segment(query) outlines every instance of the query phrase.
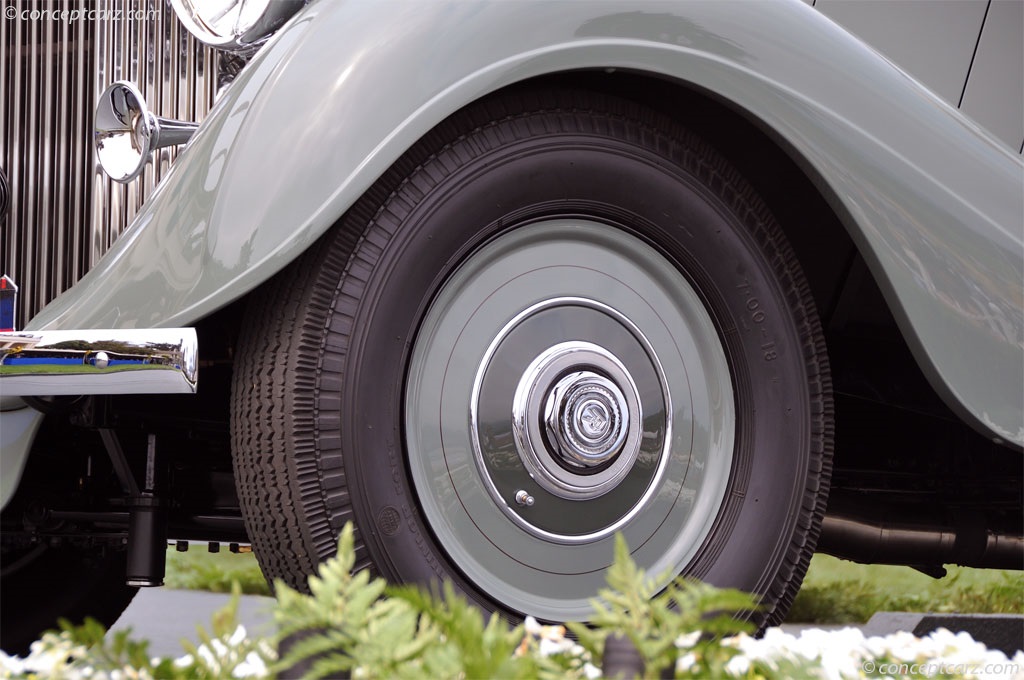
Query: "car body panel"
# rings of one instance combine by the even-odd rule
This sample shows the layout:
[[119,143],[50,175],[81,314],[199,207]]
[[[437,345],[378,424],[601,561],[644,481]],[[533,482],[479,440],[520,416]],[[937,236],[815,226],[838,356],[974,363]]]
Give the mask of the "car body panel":
[[961,104],[962,111],[984,126],[1013,149],[1024,152],[1024,41],[1020,40],[1024,27],[1024,3],[1019,0],[994,0],[990,5]]
[[20,480],[24,465],[36,433],[42,423],[42,414],[30,408],[19,398],[0,396],[0,472],[0,509],[13,497]]
[[954,107],[958,106],[971,69],[972,58],[986,15],[987,3],[974,0],[945,0],[941,2],[922,2],[918,0],[815,0],[814,7],[834,21],[876,49]]
[[1019,0],[950,0],[926,2],[919,0],[810,0],[814,7],[877,50],[954,107],[961,110],[1017,153],[1024,153],[1024,4]]
[[422,135],[457,109],[500,88],[535,76],[581,69],[623,69],[666,77],[716,94],[768,130],[801,165],[843,221],[879,283],[908,342],[929,379],[951,407],[991,437],[1024,444],[1022,233],[1024,163],[979,127],[837,25],[804,3],[634,2],[321,2],[310,5],[273,38],[226,92],[133,225],[86,277],[32,320],[28,329],[188,326],[250,291],[302,254]]

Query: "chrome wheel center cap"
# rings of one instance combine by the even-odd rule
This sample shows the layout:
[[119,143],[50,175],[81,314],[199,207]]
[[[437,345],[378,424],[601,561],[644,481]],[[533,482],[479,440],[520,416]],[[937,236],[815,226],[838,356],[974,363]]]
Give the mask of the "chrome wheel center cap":
[[547,396],[544,415],[546,434],[552,447],[566,463],[574,466],[593,467],[606,463],[621,451],[629,425],[629,411],[624,394],[611,380],[591,371],[578,371],[563,377],[552,387]]
[[596,498],[613,490],[630,474],[641,448],[643,415],[637,386],[623,363],[606,348],[584,341],[568,341],[549,347],[534,359],[521,376],[512,403],[512,424],[516,447],[525,470],[540,488],[560,498],[582,500]]

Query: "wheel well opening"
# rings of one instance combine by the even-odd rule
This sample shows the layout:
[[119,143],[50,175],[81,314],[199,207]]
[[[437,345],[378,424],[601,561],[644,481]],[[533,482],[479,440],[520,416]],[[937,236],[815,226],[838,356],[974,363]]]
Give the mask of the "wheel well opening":
[[681,83],[650,75],[627,71],[579,71],[546,76],[518,83],[508,89],[528,89],[542,87],[582,88],[632,100],[670,116],[712,145],[743,175],[767,204],[788,238],[803,269],[823,323],[826,329],[848,272],[857,256],[857,249],[838,217],[809,177],[787,153],[780,142],[755,122],[712,94]]

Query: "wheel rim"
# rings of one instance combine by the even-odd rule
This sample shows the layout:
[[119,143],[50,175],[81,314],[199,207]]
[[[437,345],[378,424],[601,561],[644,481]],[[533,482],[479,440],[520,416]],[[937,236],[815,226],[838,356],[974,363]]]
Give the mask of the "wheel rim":
[[420,504],[433,533],[453,563],[485,594],[508,609],[552,620],[585,620],[613,556],[614,534],[621,531],[638,564],[667,580],[682,572],[708,536],[727,491],[736,422],[728,365],[715,326],[694,289],[666,258],[638,238],[618,228],[589,220],[567,219],[533,223],[503,234],[470,256],[443,285],[427,313],[413,346],[405,398],[405,434],[411,475]]

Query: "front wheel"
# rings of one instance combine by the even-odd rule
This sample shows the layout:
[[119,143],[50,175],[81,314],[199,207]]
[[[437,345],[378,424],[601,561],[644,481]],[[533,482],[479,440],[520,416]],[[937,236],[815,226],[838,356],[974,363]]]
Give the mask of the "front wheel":
[[280,276],[250,309],[236,377],[234,435],[236,474],[249,533],[265,574],[301,586],[317,562],[330,555],[344,520],[355,520],[361,554],[388,578],[422,583],[449,579],[484,607],[550,620],[586,620],[612,559],[614,534],[622,533],[637,562],[652,574],[686,575],[761,595],[760,625],[781,621],[798,588],[814,547],[827,496],[832,416],[827,357],[810,293],[786,240],[762,203],[716,152],[669,119],[630,103],[593,93],[508,94],[466,109],[436,128],[385,175],[316,248]]

